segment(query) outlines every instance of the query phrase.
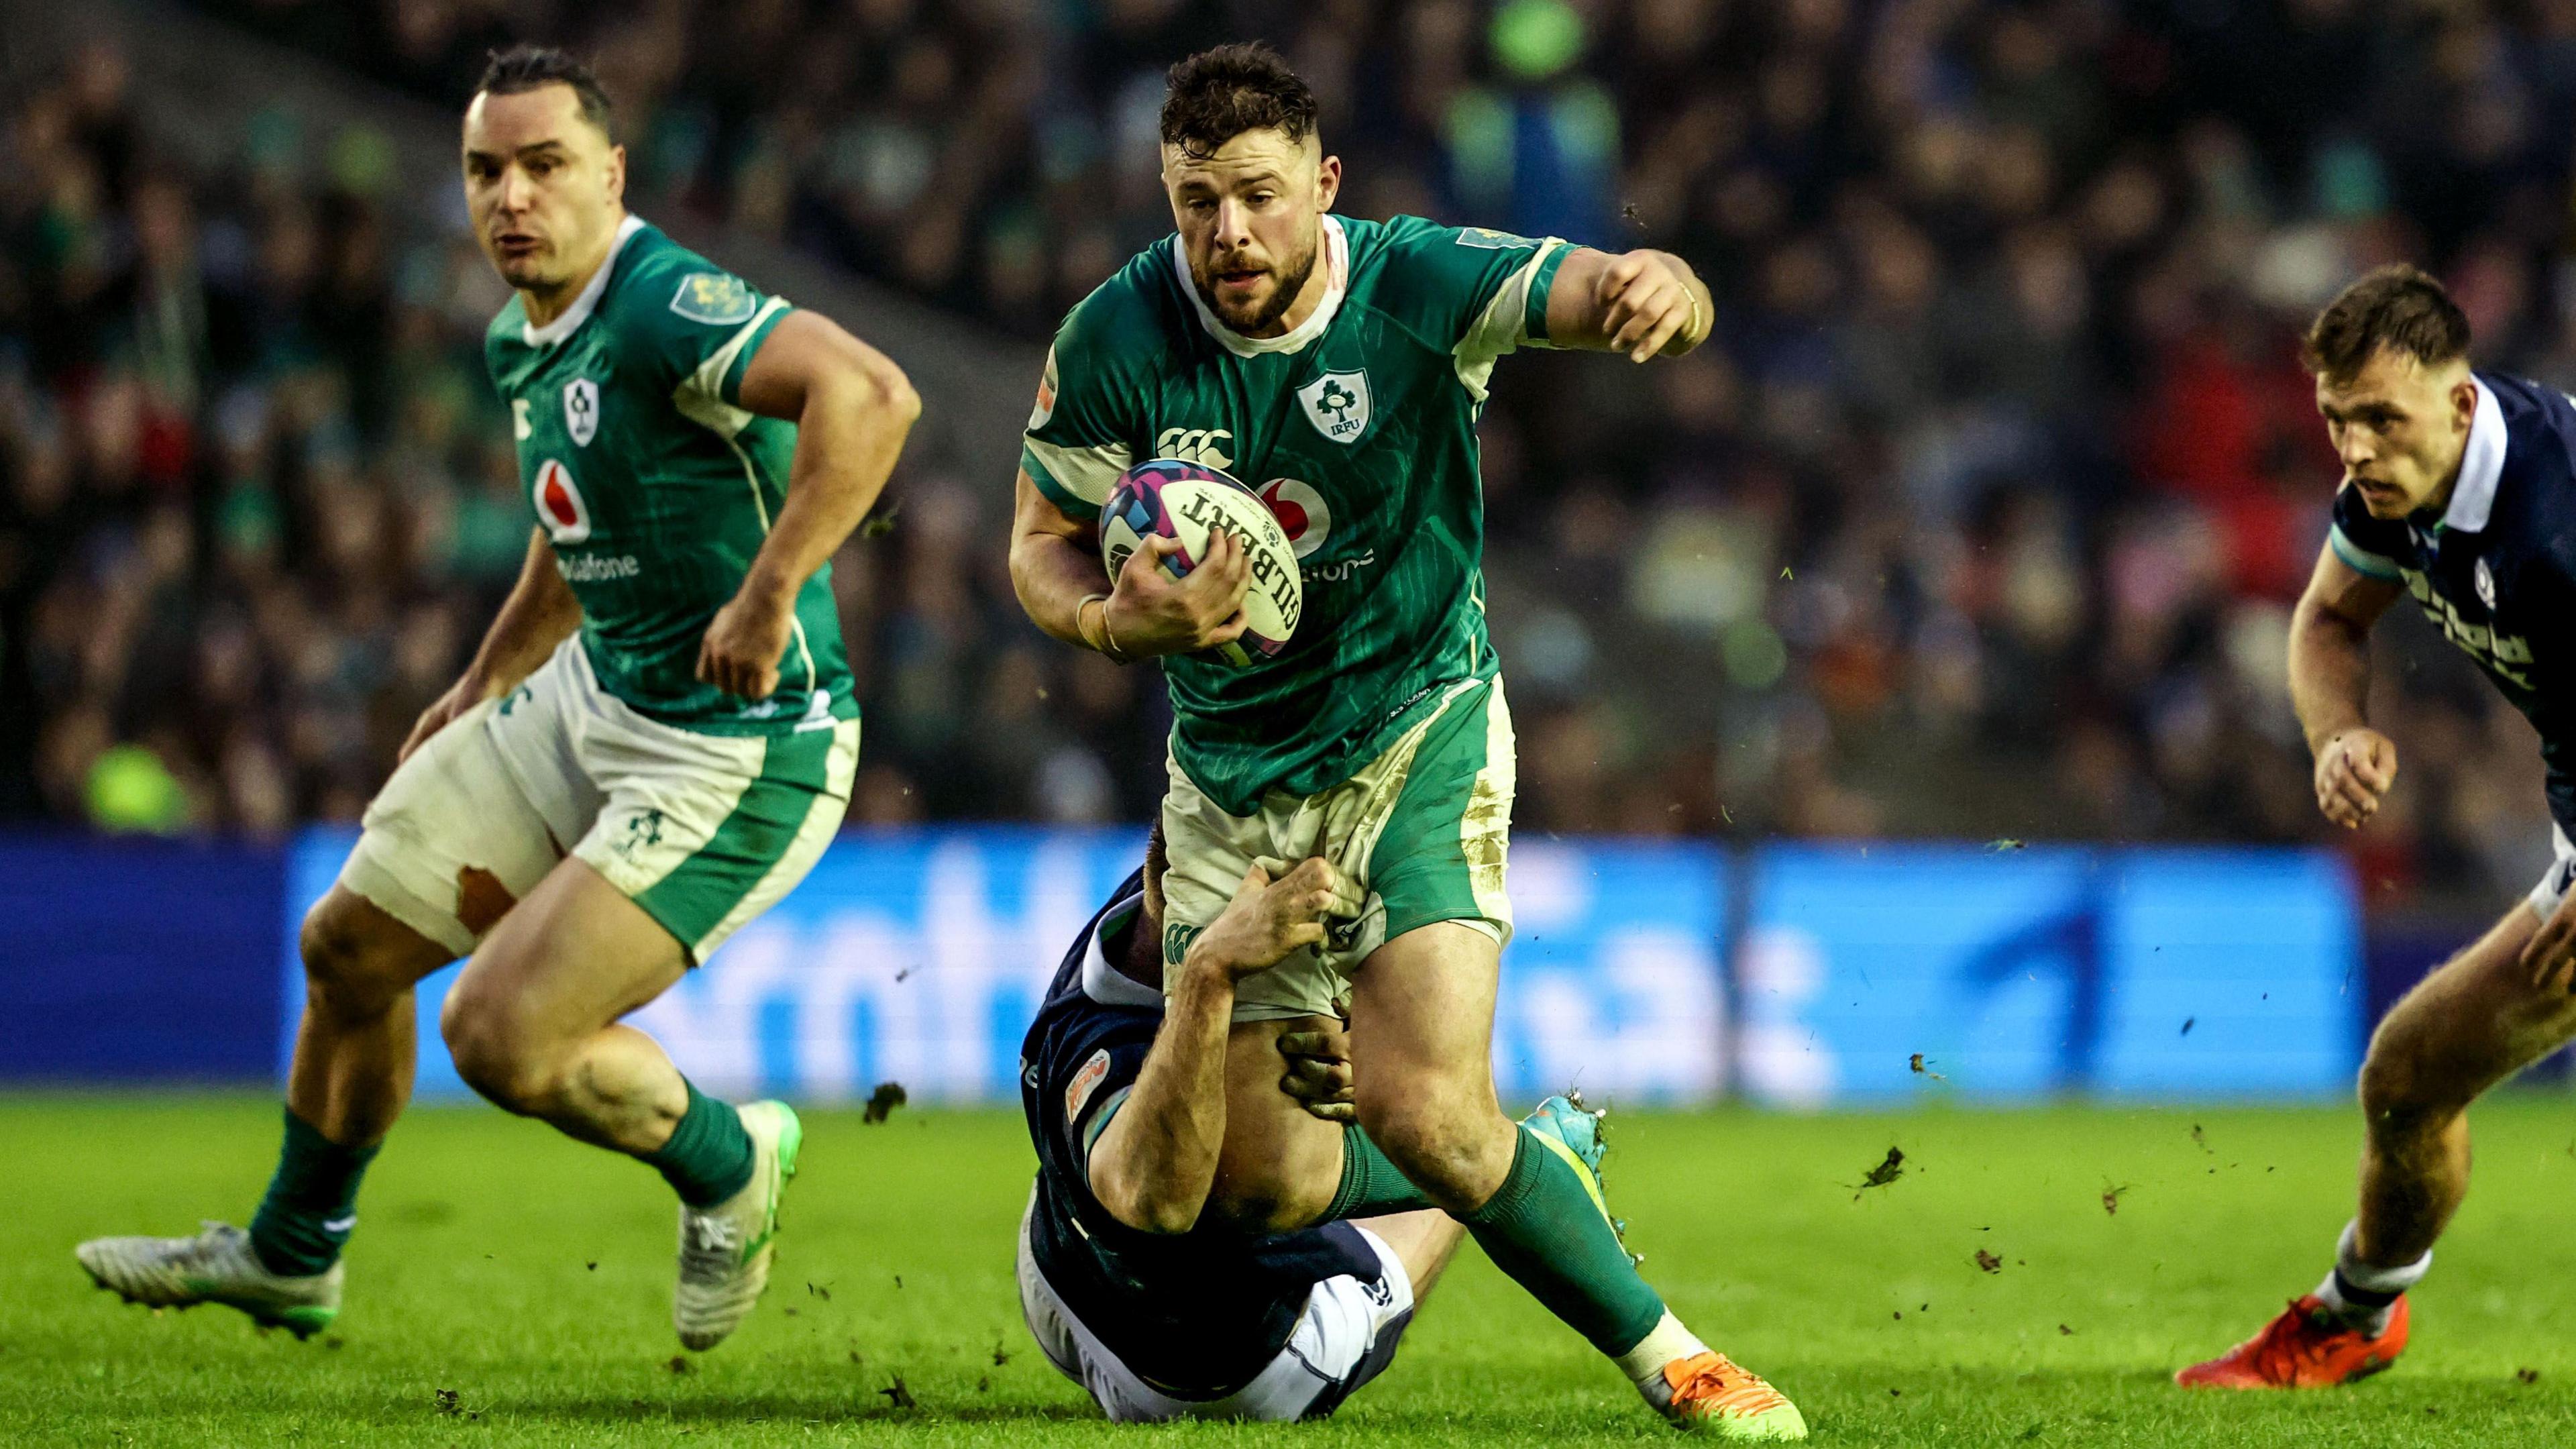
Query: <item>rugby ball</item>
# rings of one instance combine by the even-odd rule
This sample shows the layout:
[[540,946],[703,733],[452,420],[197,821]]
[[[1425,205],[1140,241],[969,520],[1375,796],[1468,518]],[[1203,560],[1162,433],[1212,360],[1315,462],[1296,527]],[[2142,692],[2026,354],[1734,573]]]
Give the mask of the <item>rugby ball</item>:
[[1221,470],[1173,459],[1155,459],[1137,465],[1119,476],[1103,505],[1099,530],[1103,561],[1113,581],[1146,538],[1158,535],[1177,540],[1181,548],[1162,563],[1172,578],[1184,577],[1206,555],[1212,531],[1221,529],[1233,537],[1249,561],[1251,577],[1243,605],[1249,627],[1236,639],[1199,656],[1240,667],[1277,654],[1293,635],[1302,613],[1302,581],[1294,546],[1270,507],[1252,490]]

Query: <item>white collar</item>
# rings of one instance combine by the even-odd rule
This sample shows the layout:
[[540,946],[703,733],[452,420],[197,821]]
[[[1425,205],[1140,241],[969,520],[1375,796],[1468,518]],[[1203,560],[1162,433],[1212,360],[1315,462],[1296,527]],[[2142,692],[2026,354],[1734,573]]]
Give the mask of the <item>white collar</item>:
[[1086,996],[1102,1005],[1162,1009],[1164,1002],[1162,992],[1137,981],[1112,967],[1105,956],[1105,938],[1124,920],[1142,910],[1142,894],[1122,898],[1103,913],[1087,944],[1082,969],[1082,988]]
[[586,322],[606,289],[620,254],[629,240],[646,225],[641,218],[630,213],[621,221],[608,252],[571,306],[542,328],[523,322],[523,337],[526,345],[532,347],[548,346],[563,339]]
[[2482,532],[2488,523],[2506,456],[2508,437],[2501,409],[2492,392],[2472,377],[2478,395],[2471,428],[2454,488],[2441,523],[2446,531]]
[[1193,281],[1181,238],[1175,233],[1169,244],[1171,261],[1180,286],[1203,327],[1226,349],[1238,356],[1297,352],[1321,335],[1338,310],[1347,288],[1347,239],[1338,218],[1326,213],[1322,218],[1328,269],[1328,289],[1313,313],[1293,330],[1274,338],[1248,338],[1227,327],[1205,303]]

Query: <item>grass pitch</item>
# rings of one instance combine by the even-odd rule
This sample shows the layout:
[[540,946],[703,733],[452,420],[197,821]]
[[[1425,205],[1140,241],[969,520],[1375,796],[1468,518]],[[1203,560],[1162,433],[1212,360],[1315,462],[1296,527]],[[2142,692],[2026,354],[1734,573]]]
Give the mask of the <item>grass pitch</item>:
[[[769,1300],[728,1344],[682,1363],[669,1323],[674,1210],[648,1170],[487,1109],[419,1110],[404,1122],[367,1183],[341,1322],[305,1344],[216,1308],[156,1316],[92,1289],[69,1249],[97,1232],[187,1231],[200,1215],[246,1219],[274,1152],[275,1105],[246,1097],[0,1097],[11,1207],[0,1255],[0,1443],[169,1445],[1094,1444],[1118,1441],[1339,1445],[1665,1442],[1670,1436],[1607,1367],[1467,1247],[1409,1335],[1394,1368],[1323,1425],[1113,1428],[1037,1354],[1019,1321],[1009,1263],[1031,1159],[1015,1115],[903,1112],[877,1127],[850,1113],[813,1113]],[[1615,1115],[1607,1186],[1651,1277],[1697,1330],[1794,1396],[1823,1445],[2514,1445],[2576,1442],[2576,1110],[2529,1096],[2480,1109],[2478,1185],[2416,1301],[2416,1345],[2394,1371],[2348,1391],[2272,1396],[2183,1394],[2166,1381],[2174,1366],[2225,1348],[2320,1275],[2348,1206],[2357,1125],[2350,1110],[1925,1112],[1886,1116]],[[1900,1178],[1856,1191],[1893,1144],[1906,1154]]]

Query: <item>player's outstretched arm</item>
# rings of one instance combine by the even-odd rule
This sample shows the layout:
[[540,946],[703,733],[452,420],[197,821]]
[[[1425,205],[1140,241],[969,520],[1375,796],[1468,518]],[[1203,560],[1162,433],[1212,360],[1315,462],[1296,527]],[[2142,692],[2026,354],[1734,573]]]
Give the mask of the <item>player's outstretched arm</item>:
[[521,573],[462,676],[422,713],[398,753],[397,764],[457,716],[510,690],[542,664],[583,619],[581,605],[555,565],[555,558],[543,528],[533,528]]
[[1236,982],[1323,938],[1322,917],[1336,900],[1336,875],[1329,862],[1312,857],[1275,882],[1257,865],[1248,870],[1228,908],[1196,939],[1168,982],[1165,1017],[1132,1090],[1090,1151],[1086,1173],[1095,1198],[1120,1222],[1145,1232],[1183,1234],[1195,1226],[1213,1183],[1226,1128],[1225,1065]]
[[1704,342],[1714,326],[1714,307],[1707,289],[1686,261],[1673,254],[1646,248],[1616,255],[1582,247],[1562,262],[1547,296],[1548,344],[1560,348],[1619,352],[1640,363],[1660,355],[1682,356]]
[[735,597],[714,619],[703,642],[696,676],[738,696],[757,701],[773,692],[788,644],[797,592],[854,530],[880,495],[921,406],[904,372],[893,361],[820,314],[798,309],[780,319],[746,369],[739,389],[743,407],[754,413],[799,424],[785,502]]
[[1180,547],[1176,540],[1155,537],[1130,556],[1116,581],[1108,580],[1100,560],[1094,525],[1073,518],[1046,496],[1023,469],[1018,476],[1010,564],[1016,594],[1032,621],[1055,638],[1102,652],[1119,661],[1197,651],[1232,641],[1249,625],[1241,606],[1250,585],[1250,562],[1232,537],[1220,530],[1212,535],[1207,556],[1182,579],[1172,580],[1160,564]]
[[2367,724],[2366,703],[2369,679],[2368,638],[2371,628],[2403,589],[2399,583],[2366,575],[2344,562],[2330,544],[2322,550],[2311,580],[2294,610],[2289,633],[2289,683],[2293,704],[2316,762],[2314,784],[2320,810],[2332,822],[2354,829],[2371,817],[2396,776],[2397,757],[2394,742]]

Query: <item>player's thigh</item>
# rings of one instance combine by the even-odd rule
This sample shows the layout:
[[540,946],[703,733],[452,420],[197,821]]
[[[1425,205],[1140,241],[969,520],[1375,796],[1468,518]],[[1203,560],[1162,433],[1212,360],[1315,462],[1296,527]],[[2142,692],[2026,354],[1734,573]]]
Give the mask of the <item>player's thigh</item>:
[[446,1003],[441,1026],[463,1065],[470,1056],[488,1067],[509,1061],[534,1065],[552,1047],[583,1040],[661,995],[687,972],[685,950],[662,924],[578,857],[558,864],[487,937],[464,969]]
[[1364,823],[1363,867],[1369,896],[1369,948],[1438,922],[1461,922],[1492,937],[1498,949],[1511,938],[1512,920],[1505,884],[1511,808],[1516,786],[1516,745],[1499,678],[1472,688],[1450,702],[1412,744],[1391,802],[1380,819]]
[[335,891],[371,904],[374,915],[326,902],[324,917],[308,924],[307,946],[379,942],[389,938],[377,914],[442,951],[440,962],[472,952],[478,940],[545,876],[559,857],[547,816],[510,760],[513,751],[534,755],[543,744],[524,737],[547,734],[553,728],[517,699],[482,704],[453,720],[402,762],[368,806],[359,839],[341,870]]
[[858,759],[858,722],[771,736],[731,737],[701,735],[652,722],[609,700],[583,735],[581,761],[607,797],[594,823],[571,852],[663,926],[694,964],[701,963],[731,934],[779,901],[810,871],[837,832],[846,811]]
[[1439,921],[1403,933],[1372,953],[1353,979],[1350,1031],[1354,1098],[1361,1121],[1382,1138],[1395,1128],[1419,1132],[1499,1113],[1491,1070],[1491,1043],[1500,947],[1492,935],[1462,921]]
[[2362,1094],[2375,1112],[2445,1112],[2459,1108],[2576,1035],[2576,996],[2535,983],[2519,955],[2539,929],[2540,919],[2527,901],[2506,914],[2488,933],[2419,982],[2389,1012],[2374,1033],[2362,1074]]
[[1309,1017],[1237,1023],[1229,1033],[1226,1066],[1226,1128],[1209,1202],[1229,1222],[1248,1231],[1281,1231],[1303,1226],[1319,1215],[1340,1188],[1344,1127],[1315,1117],[1280,1087],[1288,1064],[1276,1045],[1284,1032],[1317,1030],[1330,1023]]

